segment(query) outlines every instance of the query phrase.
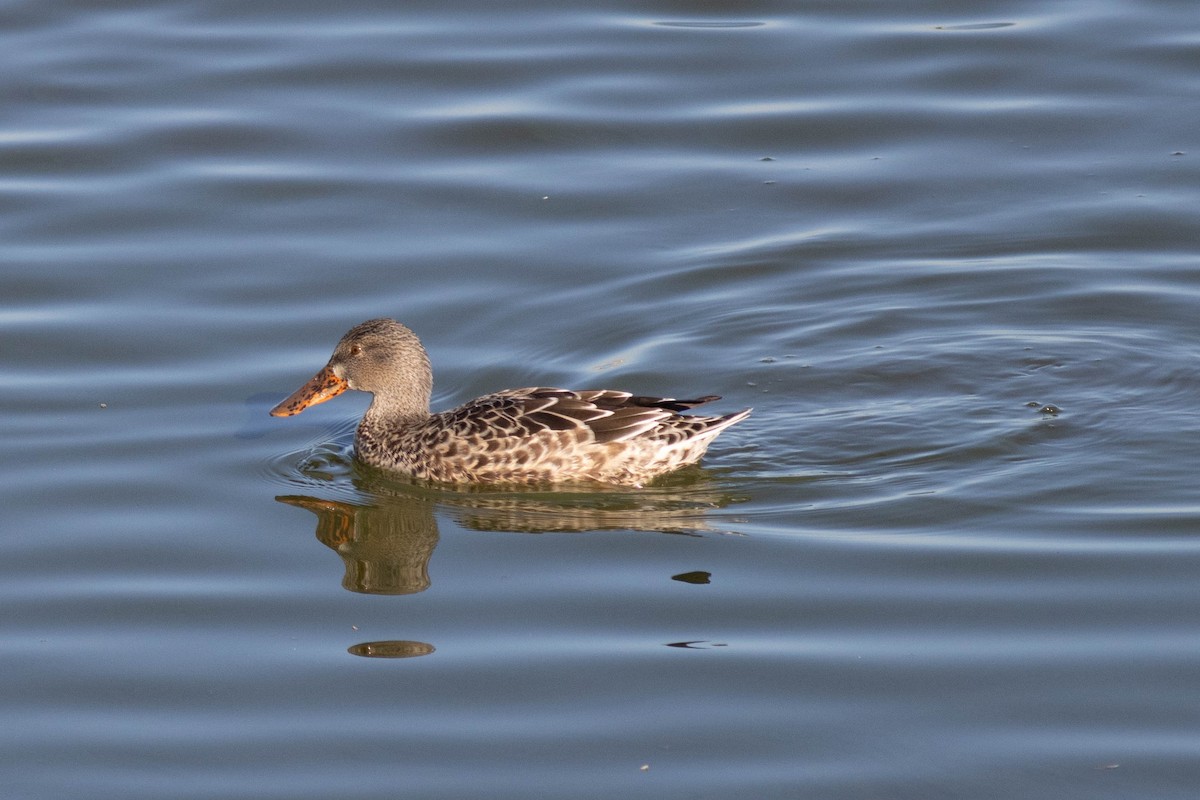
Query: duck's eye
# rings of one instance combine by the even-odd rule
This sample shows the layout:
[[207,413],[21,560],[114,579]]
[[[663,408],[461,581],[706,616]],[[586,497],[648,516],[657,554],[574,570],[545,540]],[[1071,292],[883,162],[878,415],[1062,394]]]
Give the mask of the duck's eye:
[[363,349],[361,345],[357,344],[353,344],[350,348],[350,355],[355,357],[363,355]]

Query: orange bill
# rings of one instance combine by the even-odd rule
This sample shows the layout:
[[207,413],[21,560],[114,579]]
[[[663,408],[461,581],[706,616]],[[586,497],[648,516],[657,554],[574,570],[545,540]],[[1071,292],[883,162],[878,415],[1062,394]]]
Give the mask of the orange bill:
[[295,392],[272,409],[269,414],[276,417],[291,416],[299,413],[309,406],[324,402],[346,391],[349,387],[346,381],[339,377],[327,366]]

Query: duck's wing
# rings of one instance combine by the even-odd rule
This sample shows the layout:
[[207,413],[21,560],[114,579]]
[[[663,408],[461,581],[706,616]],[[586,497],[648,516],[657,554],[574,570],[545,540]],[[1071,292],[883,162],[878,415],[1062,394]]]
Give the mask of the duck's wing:
[[720,398],[712,395],[689,400],[632,395],[627,392],[612,390],[574,391],[548,387],[529,387],[490,394],[439,415],[438,427],[452,436],[472,439],[525,438],[547,431],[575,431],[584,439],[599,443],[624,441],[655,430],[671,420],[677,420],[688,428],[697,427],[697,432],[712,426],[704,424],[724,418],[684,417],[680,412]]

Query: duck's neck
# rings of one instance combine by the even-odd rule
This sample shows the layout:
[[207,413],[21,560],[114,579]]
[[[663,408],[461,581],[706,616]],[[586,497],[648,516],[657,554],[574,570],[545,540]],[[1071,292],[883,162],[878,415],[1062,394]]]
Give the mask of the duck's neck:
[[355,438],[356,455],[365,462],[379,466],[395,466],[402,463],[408,453],[416,446],[413,435],[430,416],[428,401],[423,406],[415,404],[405,405],[382,403],[376,397],[358,425]]
[[364,415],[359,427],[380,431],[392,431],[418,424],[426,420],[430,415],[429,405],[430,401],[429,395],[408,395],[402,398],[386,397],[376,394]]

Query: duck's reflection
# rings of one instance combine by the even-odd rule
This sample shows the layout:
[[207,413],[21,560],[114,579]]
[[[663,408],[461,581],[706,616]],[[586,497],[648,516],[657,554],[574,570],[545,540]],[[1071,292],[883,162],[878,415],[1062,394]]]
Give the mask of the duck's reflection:
[[[338,554],[346,564],[342,585],[349,591],[368,594],[398,595],[422,592],[430,586],[428,565],[439,538],[435,509],[452,514],[458,524],[467,529],[532,533],[575,532],[618,529],[661,532],[696,536],[711,530],[706,519],[707,513],[740,500],[695,480],[685,486],[652,488],[634,491],[584,487],[568,490],[448,490],[367,475],[356,475],[355,487],[366,500],[359,503],[297,495],[279,496],[276,500],[312,511],[317,517],[316,538]],[[675,577],[680,581],[703,582],[699,573]]]
[[[635,491],[585,488],[566,490],[450,490],[374,477],[370,472],[355,474],[353,482],[359,502],[296,495],[278,496],[277,501],[309,510],[317,516],[316,537],[344,561],[343,588],[360,594],[399,595],[419,593],[430,587],[429,562],[440,538],[435,510],[440,514],[450,514],[458,525],[471,530],[540,533],[626,529],[698,536],[713,530],[706,519],[708,512],[742,500],[712,487],[703,479],[676,486],[655,487]],[[413,640],[383,640],[358,643],[348,648],[349,654],[370,658],[405,659],[433,654],[433,645]],[[675,581],[705,585],[712,578],[707,571],[694,571],[671,576]]]
[[316,538],[341,557],[346,567],[341,585],[349,591],[367,594],[396,595],[419,593],[429,587],[428,563],[438,540],[438,531],[431,503],[415,499],[379,505],[355,505],[343,502],[302,496],[278,496],[276,500],[313,511],[317,516]]

